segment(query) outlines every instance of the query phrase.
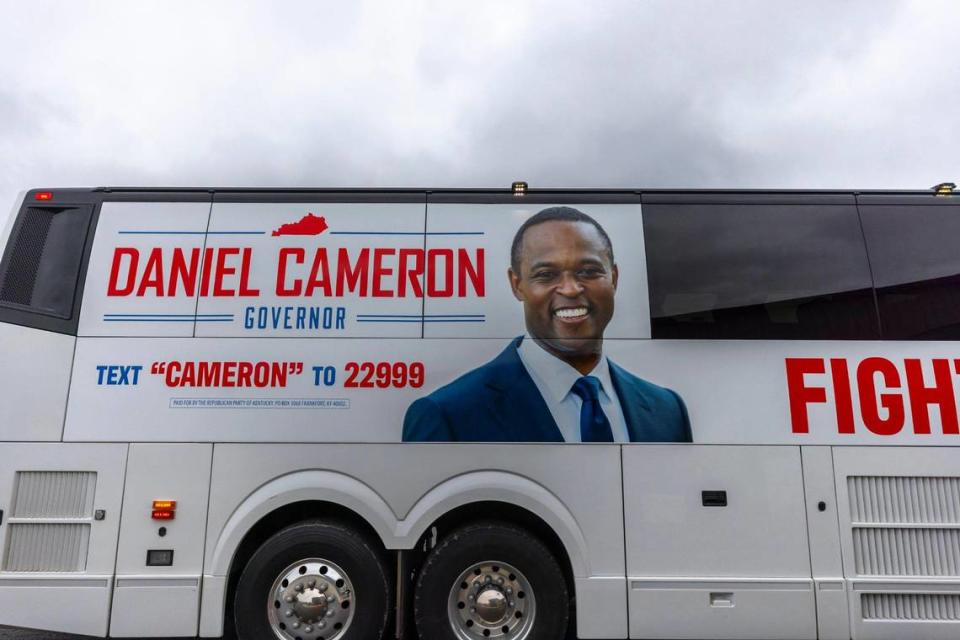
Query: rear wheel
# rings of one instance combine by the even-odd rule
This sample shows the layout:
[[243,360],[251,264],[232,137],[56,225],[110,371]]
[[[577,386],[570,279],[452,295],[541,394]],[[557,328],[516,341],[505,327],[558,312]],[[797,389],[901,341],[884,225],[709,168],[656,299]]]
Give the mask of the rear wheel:
[[363,640],[383,638],[391,608],[391,587],[379,548],[359,532],[345,524],[321,521],[310,521],[296,524],[281,531],[266,541],[253,555],[244,570],[237,586],[234,604],[234,615],[238,637],[242,640]]
[[480,640],[484,638],[498,638],[516,640],[561,640],[566,634],[569,605],[566,583],[556,559],[540,541],[525,531],[511,525],[488,523],[467,526],[450,534],[430,553],[419,575],[415,598],[415,619],[421,640]]

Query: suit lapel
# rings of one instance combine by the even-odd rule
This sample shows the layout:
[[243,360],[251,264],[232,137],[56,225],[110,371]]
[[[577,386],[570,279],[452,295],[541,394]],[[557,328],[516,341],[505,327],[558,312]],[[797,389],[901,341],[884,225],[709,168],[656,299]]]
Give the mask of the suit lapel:
[[650,408],[641,390],[632,382],[631,377],[612,361],[608,359],[609,368],[612,382],[618,397],[631,442],[641,442],[646,440],[645,432],[652,421],[652,416]]
[[495,392],[495,399],[491,408],[506,441],[553,442],[562,442],[563,438],[542,396],[519,357],[517,349],[523,337],[514,340],[494,361],[496,375],[486,385]]

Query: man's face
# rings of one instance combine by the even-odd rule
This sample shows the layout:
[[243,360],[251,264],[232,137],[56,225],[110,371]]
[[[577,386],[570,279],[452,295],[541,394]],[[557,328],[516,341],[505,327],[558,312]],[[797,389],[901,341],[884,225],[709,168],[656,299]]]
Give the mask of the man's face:
[[549,221],[526,229],[522,241],[520,273],[515,273],[512,268],[508,272],[514,296],[523,303],[526,326],[531,336],[557,357],[569,361],[600,353],[603,333],[614,313],[614,299],[618,275],[617,267],[612,264],[601,235],[593,225],[585,222]]

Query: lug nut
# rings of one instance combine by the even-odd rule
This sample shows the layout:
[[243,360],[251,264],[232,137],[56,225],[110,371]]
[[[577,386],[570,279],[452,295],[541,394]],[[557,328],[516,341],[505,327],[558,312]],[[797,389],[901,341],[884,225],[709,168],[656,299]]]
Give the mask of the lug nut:
[[293,615],[293,611],[291,609],[287,609],[284,613],[284,614],[286,617],[290,617]]
[[291,603],[294,601],[294,597],[291,595],[289,595],[284,598],[285,602],[290,603]]

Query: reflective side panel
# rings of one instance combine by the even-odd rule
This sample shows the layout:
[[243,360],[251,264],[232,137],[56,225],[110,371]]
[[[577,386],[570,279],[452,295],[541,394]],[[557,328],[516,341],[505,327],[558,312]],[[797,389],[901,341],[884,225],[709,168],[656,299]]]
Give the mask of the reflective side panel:
[[71,367],[76,339],[71,336],[16,325],[0,323],[0,353],[3,357],[3,364],[0,368],[0,441],[59,441],[63,429]]
[[203,289],[204,272],[209,269],[203,249],[211,204],[202,202],[106,202],[101,207],[94,244],[87,270],[78,336],[193,336],[197,310],[197,294]]

